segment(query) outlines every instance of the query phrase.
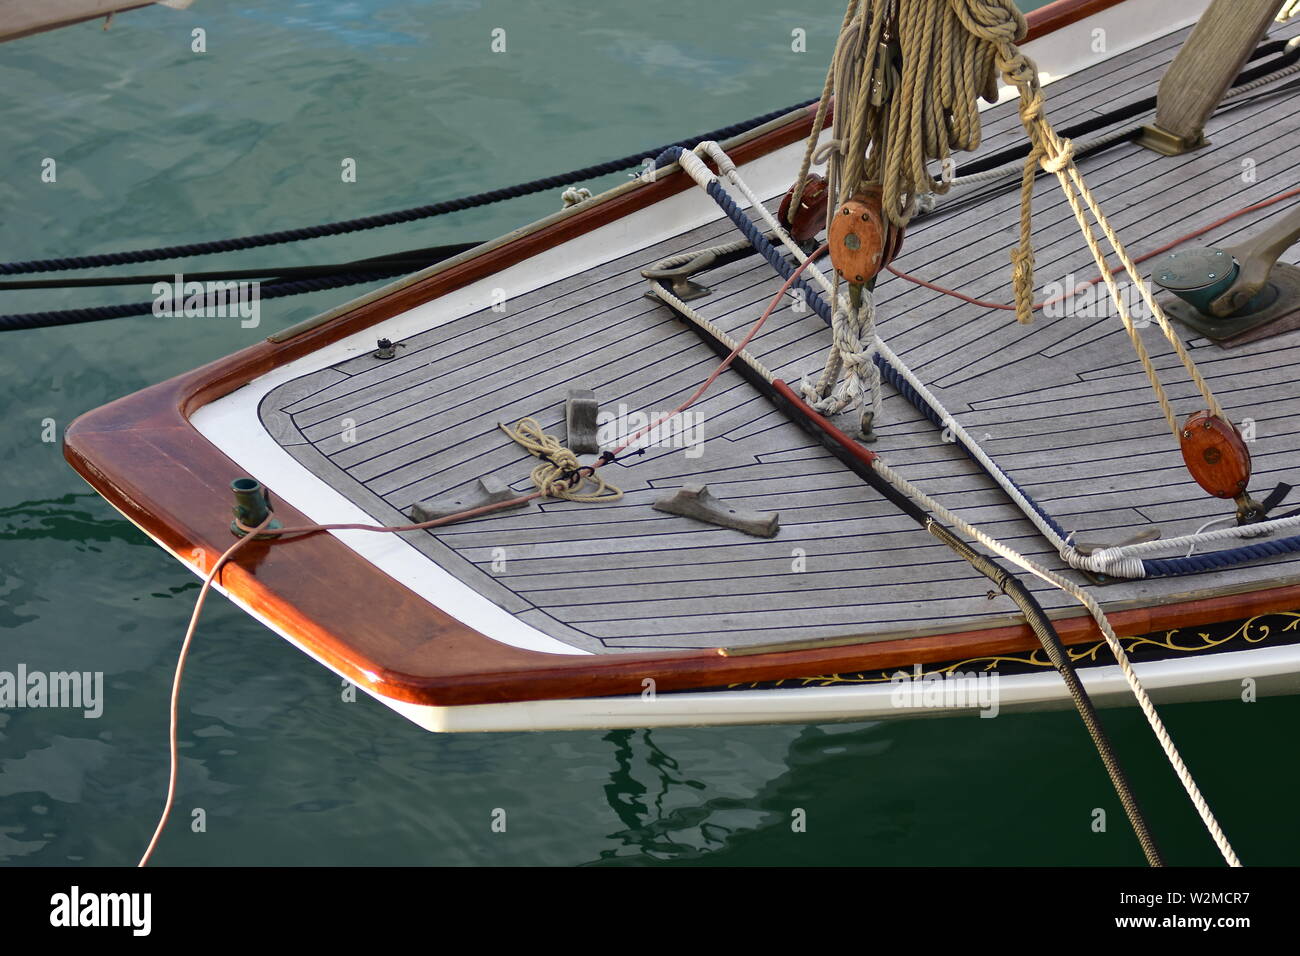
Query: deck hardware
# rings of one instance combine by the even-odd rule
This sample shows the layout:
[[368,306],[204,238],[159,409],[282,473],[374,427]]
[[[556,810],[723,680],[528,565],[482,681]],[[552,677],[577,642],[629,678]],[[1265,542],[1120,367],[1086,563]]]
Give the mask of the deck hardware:
[[832,264],[844,280],[855,285],[862,285],[874,278],[885,264],[884,255],[890,236],[881,205],[881,191],[879,187],[870,187],[857,193],[840,207],[832,218],[827,236]]
[[689,301],[709,295],[712,289],[691,281],[690,276],[714,266],[717,260],[717,254],[711,251],[706,251],[681,265],[668,268],[651,268],[642,270],[641,275],[645,278],[655,280],[669,280],[672,284],[671,292],[682,301]]
[[394,343],[390,340],[386,338],[380,338],[377,342],[377,348],[372,354],[373,357],[385,360],[391,359],[396,356],[396,349],[406,347],[404,343]]
[[865,410],[861,413],[860,420],[860,432],[859,436],[861,440],[867,443],[874,443],[878,438],[872,427],[874,419],[874,412],[870,410]]
[[871,104],[876,107],[882,107],[889,101],[901,82],[901,73],[899,67],[901,60],[901,44],[896,40],[882,41],[878,44],[874,59],[871,86]]
[[1180,432],[1180,446],[1185,465],[1191,475],[1206,493],[1218,498],[1236,499],[1245,494],[1251,475],[1251,458],[1245,442],[1233,424],[1207,411],[1200,411],[1189,417],[1184,423]]
[[567,447],[576,454],[594,454],[601,450],[598,438],[598,427],[597,422],[599,406],[593,390],[587,389],[570,389],[565,404],[566,436]]
[[1153,263],[1153,281],[1178,297],[1160,303],[1172,317],[1224,347],[1253,341],[1300,327],[1300,268],[1277,260],[1300,236],[1300,209],[1242,244],[1221,249],[1212,247],[1165,254]]
[[673,494],[659,498],[653,505],[656,510],[695,519],[723,527],[731,528],[753,536],[769,538],[774,537],[779,529],[779,514],[774,512],[762,512],[732,507],[723,500],[713,497],[705,484],[691,483],[678,488]]
[[1234,499],[1237,508],[1236,519],[1238,525],[1244,525],[1258,523],[1266,520],[1267,516],[1265,510],[1261,504],[1253,499],[1249,494],[1244,492]]
[[1125,547],[1157,540],[1162,536],[1159,528],[1151,527],[1135,532],[1123,540],[1112,543],[1088,542],[1073,542],[1074,549],[1081,554],[1090,555],[1096,552],[1110,548]]
[[1206,123],[1223,99],[1236,77],[1263,39],[1282,5],[1281,0],[1213,0],[1208,9],[1201,14],[1193,30],[1164,74],[1158,88],[1155,121],[1143,128],[1138,144],[1165,155],[1176,155],[1208,145],[1204,132]]
[[826,179],[815,173],[808,176],[797,208],[792,212],[790,208],[795,186],[788,190],[778,209],[778,220],[787,227],[792,238],[801,244],[812,240],[824,227],[826,208],[829,198],[829,188]]
[[[465,511],[517,498],[521,495],[509,488],[504,481],[494,476],[486,476],[478,480],[465,495],[458,497],[444,496],[412,505],[408,516],[417,523],[435,520]],[[529,502],[522,502],[510,508],[528,507]]]
[[[240,477],[231,482],[231,486],[235,500],[233,511],[236,520],[231,523],[231,532],[239,537],[244,537],[249,533],[239,526],[253,527],[258,526],[271,514],[272,508],[267,491],[256,479],[249,477]],[[274,530],[282,527],[282,523],[276,519],[271,519],[266,530]],[[274,535],[262,533],[255,536],[260,539],[274,537]]]

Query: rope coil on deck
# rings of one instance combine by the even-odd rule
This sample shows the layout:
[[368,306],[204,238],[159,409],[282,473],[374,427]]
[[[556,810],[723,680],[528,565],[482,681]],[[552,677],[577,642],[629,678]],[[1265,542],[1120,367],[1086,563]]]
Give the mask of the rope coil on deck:
[[[534,418],[522,418],[513,428],[499,422],[498,427],[528,453],[543,460],[531,472],[530,477],[537,489],[548,496],[582,503],[612,503],[623,498],[623,491],[606,482],[595,468],[581,465],[574,453],[553,436],[547,433]],[[592,491],[582,491],[590,484]]]

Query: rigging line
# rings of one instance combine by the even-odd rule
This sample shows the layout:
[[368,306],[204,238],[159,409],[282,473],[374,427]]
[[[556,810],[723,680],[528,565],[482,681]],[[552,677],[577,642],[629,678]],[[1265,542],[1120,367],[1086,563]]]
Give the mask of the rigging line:
[[[1065,530],[1029,495],[978,444],[884,342],[878,342],[874,363],[906,399],[938,426],[950,428],[959,446],[997,483],[1021,511],[1058,550],[1071,567],[1123,578],[1185,575],[1300,550],[1300,536],[1190,557],[1143,560],[1135,556],[1161,543],[1107,548],[1085,556],[1074,549]],[[780,275],[788,275],[792,267],[722,189],[718,181],[693,153],[673,150],[667,158],[677,158],[681,168],[713,197],[753,247],[757,248]],[[732,345],[728,336],[658,282],[654,293]],[[696,148],[711,153],[726,177],[749,197],[753,195],[718,144],[704,143]],[[830,325],[830,306],[805,281],[797,281],[807,297],[805,301]],[[1254,534],[1299,524],[1300,519],[1277,520],[1250,526]],[[747,350],[738,355],[744,363],[768,378],[771,374]],[[774,232],[793,255],[802,259],[803,251],[778,228]],[[673,256],[656,264],[660,267],[681,265],[700,254]],[[1231,536],[1240,528],[1204,533],[1198,540],[1208,541]],[[825,276],[815,266],[811,269],[814,279],[833,295],[833,290]],[[761,216],[771,214],[761,202],[756,209]],[[733,243],[714,248],[715,252],[739,245]]]
[[[808,407],[786,383],[760,374],[746,363],[735,368],[782,412],[819,440],[832,453],[910,517],[923,523],[937,517],[994,552],[1066,593],[1083,605],[1097,624],[1156,737],[1216,844],[1231,866],[1241,864],[1180,755],[1099,604],[1087,591],[1048,569],[1043,568],[938,503],[885,464],[878,455],[849,438],[826,419]],[[703,325],[695,321],[695,311],[665,292],[658,282],[651,286],[719,355],[725,344],[715,340]]]
[[[1247,63],[1274,54],[1281,54],[1253,69],[1241,71],[1233,80],[1233,87],[1224,94],[1224,99],[1251,91],[1290,74],[1289,68],[1300,62],[1300,44],[1295,40],[1274,40],[1263,43],[1253,51]],[[1111,125],[1153,111],[1156,106],[1156,96],[1150,96],[1116,108],[1106,113],[1063,126],[1058,132],[1062,137],[1072,139],[1102,130]],[[974,158],[961,166],[964,174],[956,178],[955,185],[963,179],[999,171],[1004,166],[1023,164],[1028,152],[1025,146],[1015,146]]]
[[[1142,263],[1214,230],[1240,217],[1269,207],[1286,200],[1300,195],[1300,188],[1295,188],[1238,210],[1132,259],[1135,265]],[[1015,311],[1016,305],[993,302],[972,297],[966,294],[902,271],[891,264],[886,267],[895,276],[923,287],[984,308],[1011,311]],[[1076,285],[1073,289],[1059,295],[1034,303],[1034,311],[1040,311],[1051,305],[1066,301],[1078,293],[1103,281],[1103,277],[1099,275]],[[1116,274],[1128,272],[1121,264],[1113,270]]]

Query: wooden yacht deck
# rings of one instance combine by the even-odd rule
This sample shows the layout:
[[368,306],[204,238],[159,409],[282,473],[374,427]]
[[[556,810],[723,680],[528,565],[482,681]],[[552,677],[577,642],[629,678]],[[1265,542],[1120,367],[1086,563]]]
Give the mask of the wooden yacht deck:
[[[698,458],[679,448],[655,448],[603,472],[626,496],[612,506],[553,501],[404,537],[430,559],[526,623],[575,647],[599,652],[751,645],[802,639],[946,632],[1016,620],[1010,601],[988,599],[988,582],[907,520],[731,373],[696,406],[705,440]],[[530,416],[561,438],[566,390],[593,388],[605,412],[669,410],[707,377],[717,359],[666,307],[646,298],[640,271],[665,256],[735,238],[724,219],[596,268],[409,337],[391,361],[362,354],[281,385],[261,402],[262,422],[292,456],[382,524],[401,524],[412,503],[463,492],[482,476],[495,476],[524,493],[534,463],[495,426]],[[1207,498],[1189,477],[1102,285],[1099,316],[1041,316],[1023,328],[1010,312],[986,310],[886,275],[876,293],[881,335],[998,462],[1067,529],[1083,539],[1117,542],[1152,525],[1171,538],[1231,512],[1231,503]],[[1295,185],[1299,98],[1279,95],[1219,112],[1209,124],[1210,147],[1173,159],[1125,143],[1080,161],[1083,173],[1134,255]],[[1225,351],[1190,333],[1184,339],[1234,421],[1253,420],[1254,493],[1260,498],[1279,481],[1299,482],[1300,331]],[[1008,252],[1017,234],[1018,179],[954,194],[910,230],[897,267],[979,298],[1010,302]],[[1062,561],[993,483],[888,385],[875,452],[944,504],[1050,568]],[[1186,33],[1180,31],[1048,87],[1049,116],[1058,127],[1149,94]],[[1300,554],[1205,575],[1114,584],[1097,592],[1109,608],[1168,602],[1300,581]],[[1038,286],[1096,274],[1072,215],[1053,179],[1040,179],[1035,205]],[[695,306],[728,331],[748,328],[779,286],[766,262],[753,257],[697,278],[714,291]],[[782,306],[750,350],[789,382],[818,371],[831,337],[819,317]],[[782,516],[779,535],[766,540],[652,510],[652,501],[687,482],[705,482],[717,497]],[[1181,417],[1198,410],[1200,399],[1154,326],[1144,336]],[[986,111],[985,153],[1024,141],[1013,103]],[[1225,245],[1257,232],[1290,207],[1285,203],[1235,221],[1191,243]],[[1043,584],[1036,595],[1050,610],[1068,607],[1069,597]]]

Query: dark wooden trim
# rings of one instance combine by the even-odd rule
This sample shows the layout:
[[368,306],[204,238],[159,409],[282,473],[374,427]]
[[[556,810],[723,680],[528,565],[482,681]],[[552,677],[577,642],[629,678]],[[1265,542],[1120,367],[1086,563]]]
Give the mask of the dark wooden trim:
[[1057,0],[1025,15],[1029,25],[1026,43],[1052,32],[1073,24],[1089,16],[1118,5],[1127,0]]
[[[716,651],[575,656],[530,652],[502,644],[470,629],[374,567],[331,535],[321,534],[290,542],[252,543],[222,572],[221,585],[254,611],[354,681],[390,698],[424,704],[449,705],[641,693],[644,677],[666,690],[902,666],[965,657],[1022,652],[1038,646],[1028,626],[1018,625],[834,647],[728,657]],[[243,470],[193,428],[188,419],[196,409],[282,364],[690,187],[689,178],[679,173],[634,190],[377,299],[281,343],[267,341],[87,413],[70,425],[63,444],[66,458],[101,495],[187,563],[200,553],[208,566],[230,545],[230,483]],[[1110,617],[1119,632],[1130,635],[1300,607],[1300,586],[1118,612]],[[810,114],[732,150],[741,164],[803,138],[811,126]],[[1063,1],[1029,15],[1038,35],[1114,3]],[[1092,620],[1083,614],[1057,623],[1063,640],[1073,645],[1099,637]],[[288,503],[277,502],[277,515],[289,525],[311,522]]]

